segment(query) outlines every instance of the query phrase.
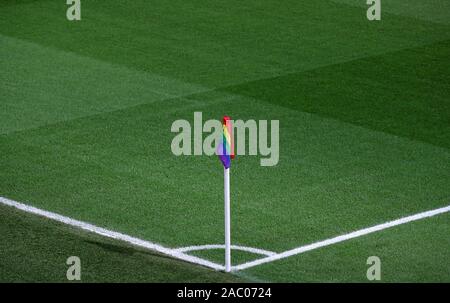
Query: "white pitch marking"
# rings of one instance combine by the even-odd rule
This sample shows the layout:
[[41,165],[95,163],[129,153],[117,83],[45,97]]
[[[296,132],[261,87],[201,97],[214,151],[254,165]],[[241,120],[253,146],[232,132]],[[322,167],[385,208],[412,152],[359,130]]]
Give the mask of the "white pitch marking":
[[[44,210],[2,197],[0,197],[0,203],[6,205],[13,207],[26,212],[40,216],[94,233],[107,237],[123,241],[140,247],[159,252],[177,259],[207,267],[217,270],[224,270],[225,266],[201,258],[185,254],[184,252],[195,249],[190,249],[198,246],[185,247],[176,249],[168,248],[158,244],[147,241],[124,234],[106,229],[84,222]],[[234,271],[244,270],[252,267],[282,259],[316,249],[348,240],[379,231],[399,225],[449,212],[450,212],[450,205],[441,208],[420,213],[381,224],[332,238],[296,248],[280,253],[275,253],[260,249],[245,247],[254,250],[267,252],[263,254],[271,254],[266,257],[235,266],[231,269]],[[225,245],[217,245],[217,248],[223,248]]]
[[158,252],[162,254],[170,256],[174,258],[218,270],[224,270],[224,266],[198,257],[188,255],[175,249],[168,248],[161,245],[157,244],[117,232],[109,230],[84,222],[76,220],[71,218],[47,211],[12,200],[6,198],[0,197],[0,203],[9,206],[16,208],[25,212],[40,216],[62,223],[101,235],[110,238],[119,240],[141,247]]
[[[212,244],[210,245],[203,245],[193,246],[183,247],[175,249],[177,251],[187,253],[185,252],[204,250],[221,249],[225,249],[225,245],[223,244]],[[255,254],[263,255],[267,256],[271,256],[277,254],[274,252],[262,249],[250,247],[235,245],[231,245],[231,249],[249,252]]]
[[395,220],[363,229],[343,235],[317,242],[307,245],[292,249],[287,251],[246,263],[232,267],[235,271],[247,269],[252,267],[282,259],[309,251],[341,242],[362,236],[379,231],[403,224],[422,219],[435,216],[443,213],[450,212],[450,205],[441,208],[420,213]]

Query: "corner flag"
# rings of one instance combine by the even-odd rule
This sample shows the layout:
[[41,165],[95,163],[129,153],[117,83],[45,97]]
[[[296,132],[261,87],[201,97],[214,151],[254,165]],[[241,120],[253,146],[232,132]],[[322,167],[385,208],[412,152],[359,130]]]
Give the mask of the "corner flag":
[[234,159],[235,156],[234,151],[234,144],[232,134],[232,127],[230,117],[224,115],[223,120],[223,132],[222,141],[218,149],[218,155],[220,160],[226,169],[230,168],[231,164],[231,159]]
[[234,149],[234,144],[232,134],[232,129],[231,120],[229,116],[224,116],[223,121],[223,138],[221,143],[218,149],[218,156],[224,167],[224,198],[225,230],[225,271],[230,273],[231,269],[231,249],[230,206],[230,175],[231,159],[235,158]]

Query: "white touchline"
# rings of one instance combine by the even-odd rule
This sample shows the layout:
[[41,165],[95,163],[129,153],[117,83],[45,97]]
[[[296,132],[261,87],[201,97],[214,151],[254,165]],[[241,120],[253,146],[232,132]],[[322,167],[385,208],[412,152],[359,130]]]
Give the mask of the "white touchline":
[[296,248],[280,253],[253,261],[248,262],[234,267],[233,270],[237,271],[246,269],[266,263],[282,259],[316,249],[334,244],[365,235],[386,229],[403,224],[448,212],[450,212],[450,205],[441,208],[420,213],[395,220],[356,231],[343,235],[317,242]]
[[110,238],[119,240],[141,247],[158,252],[162,254],[170,256],[174,258],[211,268],[217,270],[224,270],[224,266],[198,257],[188,255],[175,249],[168,248],[154,243],[137,238],[117,232],[109,230],[84,222],[80,221],[64,216],[37,208],[18,202],[6,198],[0,197],[0,203],[6,205],[11,206],[20,210],[56,221],[94,233]]

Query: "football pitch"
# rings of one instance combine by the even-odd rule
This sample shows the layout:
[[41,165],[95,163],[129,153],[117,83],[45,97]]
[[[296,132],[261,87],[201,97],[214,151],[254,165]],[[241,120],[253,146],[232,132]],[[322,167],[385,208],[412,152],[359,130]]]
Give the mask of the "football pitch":
[[[450,0],[382,0],[382,16],[380,21],[368,21],[366,0],[277,1],[273,0],[217,1],[81,0],[81,21],[67,21],[65,0],[0,0],[0,282],[66,282],[67,257],[77,256],[82,260],[82,282],[367,282],[368,258],[376,255],[381,261],[381,282],[450,282]],[[223,168],[216,156],[175,156],[171,150],[171,124],[180,118],[193,122],[194,112],[202,112],[203,119],[220,119],[225,115],[244,120],[279,120],[279,163],[271,167],[260,166],[260,156],[238,156],[232,162],[231,183],[232,273],[223,273],[224,247]]]

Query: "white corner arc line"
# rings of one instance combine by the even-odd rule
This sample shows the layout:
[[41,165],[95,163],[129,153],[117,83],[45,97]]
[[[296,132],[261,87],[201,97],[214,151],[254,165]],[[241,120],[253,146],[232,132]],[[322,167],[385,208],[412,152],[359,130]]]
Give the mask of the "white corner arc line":
[[450,211],[450,205],[448,206],[433,210],[427,211],[377,225],[332,238],[295,248],[287,251],[246,263],[233,267],[233,271],[243,270],[266,263],[282,259],[295,255],[302,254],[302,253],[320,248],[359,237],[393,227],[403,224],[442,214]]
[[[185,253],[193,251],[207,250],[218,249],[225,249],[225,245],[223,244],[209,244],[207,245],[203,245],[191,246],[183,247],[175,249],[176,251]],[[231,245],[231,249],[234,250],[238,250],[260,255],[271,256],[276,254],[275,252],[257,248],[244,246],[236,245]]]
[[6,198],[0,197],[0,204],[10,206],[28,213],[34,214],[43,217],[74,227],[110,238],[122,241],[140,247],[158,252],[162,254],[170,256],[177,259],[207,267],[217,270],[224,270],[224,266],[198,257],[188,255],[175,249],[168,248],[160,245],[121,233],[105,229],[100,227],[51,212],[47,211],[12,200]]

